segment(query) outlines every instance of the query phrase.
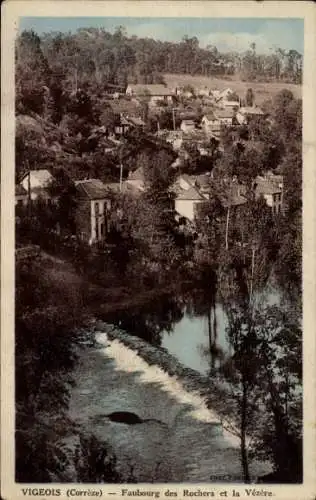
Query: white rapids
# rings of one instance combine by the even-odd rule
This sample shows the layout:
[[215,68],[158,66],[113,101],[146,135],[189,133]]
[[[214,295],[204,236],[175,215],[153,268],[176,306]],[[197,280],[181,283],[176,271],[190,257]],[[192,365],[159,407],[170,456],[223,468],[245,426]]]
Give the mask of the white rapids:
[[[118,469],[125,475],[132,473],[138,482],[212,482],[216,481],[235,482],[243,481],[240,461],[239,438],[222,428],[220,418],[213,412],[208,409],[204,400],[199,394],[188,392],[177,377],[172,377],[155,365],[149,365],[134,351],[117,340],[109,340],[105,332],[97,332],[95,337],[100,346],[83,350],[75,374],[77,384],[73,391],[70,403],[70,416],[99,438],[109,443],[117,458]],[[111,422],[105,415],[116,411],[129,411],[135,413],[142,419],[156,419],[168,425],[161,425],[154,421],[145,422],[139,425],[128,425],[121,423]],[[256,474],[266,472],[266,467],[256,467]]]

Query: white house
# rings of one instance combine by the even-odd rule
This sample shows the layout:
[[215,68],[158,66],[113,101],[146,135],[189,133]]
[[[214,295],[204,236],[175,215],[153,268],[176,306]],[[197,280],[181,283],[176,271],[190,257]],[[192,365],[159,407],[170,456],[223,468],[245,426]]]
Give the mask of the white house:
[[57,200],[57,197],[53,195],[50,189],[55,179],[51,173],[46,169],[40,169],[36,170],[31,170],[26,173],[22,178],[20,185],[29,193],[30,191],[30,199],[34,201],[40,199],[48,203],[53,202],[54,204]]
[[199,192],[197,188],[192,186],[188,189],[178,192],[175,199],[175,211],[181,216],[191,221],[195,219],[197,205],[206,201],[206,198]]
[[86,180],[75,181],[75,185],[77,190],[77,198],[78,202],[76,210],[76,217],[77,229],[81,238],[91,244],[105,240],[106,235],[108,231],[108,215],[111,205],[109,191],[105,185],[98,179],[88,179]]
[[208,196],[205,196],[201,193],[196,185],[194,177],[192,177],[186,174],[181,174],[177,179],[172,189],[176,193],[175,202],[175,210],[178,215],[192,221],[194,220],[196,213],[196,209],[197,205],[206,201]]
[[210,133],[215,135],[219,135],[220,131],[222,125],[228,126],[232,126],[233,122],[233,119],[235,115],[234,111],[227,109],[228,110],[222,109],[215,109],[209,112],[202,117],[201,124],[202,128],[204,129],[206,133]]
[[206,133],[211,133],[217,136],[220,132],[221,126],[221,122],[214,112],[209,112],[202,117],[201,124],[202,128],[204,129]]

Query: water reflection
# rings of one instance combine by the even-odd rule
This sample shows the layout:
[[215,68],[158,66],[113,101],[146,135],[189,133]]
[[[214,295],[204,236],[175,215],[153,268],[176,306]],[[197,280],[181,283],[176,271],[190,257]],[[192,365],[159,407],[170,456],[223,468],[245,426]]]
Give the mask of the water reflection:
[[218,369],[229,355],[231,350],[226,338],[227,317],[221,305],[217,303],[213,310],[209,313],[205,315],[193,315],[186,310],[184,310],[183,318],[176,324],[171,334],[164,331],[162,334],[162,345],[182,363],[186,366],[198,371],[203,374],[207,374]]
[[[132,335],[137,336],[154,345],[164,347],[184,365],[198,371],[203,374],[212,374],[220,369],[232,354],[232,349],[228,341],[226,333],[228,321],[224,303],[219,302],[216,292],[216,282],[211,276],[206,287],[190,283],[177,291],[152,294],[146,298],[146,294],[142,294],[139,300],[135,296],[131,300],[131,306],[115,308],[102,319],[115,324]],[[267,293],[258,295],[258,300],[267,303],[278,303],[278,292],[271,290]]]

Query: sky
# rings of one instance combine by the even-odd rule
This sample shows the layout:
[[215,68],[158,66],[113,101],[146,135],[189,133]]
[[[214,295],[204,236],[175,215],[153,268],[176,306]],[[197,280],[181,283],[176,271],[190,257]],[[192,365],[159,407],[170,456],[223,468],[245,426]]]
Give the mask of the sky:
[[104,27],[108,32],[113,32],[117,26],[125,26],[128,35],[134,35],[145,38],[152,38],[163,41],[180,41],[184,35],[195,36],[199,39],[201,48],[210,45],[215,45],[219,51],[243,51],[249,48],[250,43],[256,43],[257,53],[268,53],[276,47],[287,49],[294,49],[303,54],[304,48],[304,19],[291,18],[191,18],[115,17],[24,17],[20,19],[20,30],[32,29],[39,34],[52,31],[59,31],[64,32],[75,31],[79,28],[96,27]]

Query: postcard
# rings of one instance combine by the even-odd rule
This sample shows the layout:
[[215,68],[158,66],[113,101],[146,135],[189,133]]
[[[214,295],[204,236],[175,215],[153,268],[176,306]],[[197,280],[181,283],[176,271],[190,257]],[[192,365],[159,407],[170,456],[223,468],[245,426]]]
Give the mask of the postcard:
[[315,5],[311,2],[263,2],[101,1],[30,2],[13,0],[5,3],[2,12],[2,276],[1,495],[6,500],[28,498],[227,498],[315,499],[315,199]]

